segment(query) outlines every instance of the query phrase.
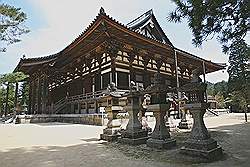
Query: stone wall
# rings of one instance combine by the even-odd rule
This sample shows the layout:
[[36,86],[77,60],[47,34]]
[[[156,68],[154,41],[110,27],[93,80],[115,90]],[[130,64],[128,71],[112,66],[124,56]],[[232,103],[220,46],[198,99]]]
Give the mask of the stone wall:
[[[50,115],[36,115],[22,116],[18,117],[18,123],[41,123],[54,122],[73,123],[81,124],[94,125],[102,126],[102,115],[100,114],[52,114]],[[105,120],[104,122],[106,122]]]

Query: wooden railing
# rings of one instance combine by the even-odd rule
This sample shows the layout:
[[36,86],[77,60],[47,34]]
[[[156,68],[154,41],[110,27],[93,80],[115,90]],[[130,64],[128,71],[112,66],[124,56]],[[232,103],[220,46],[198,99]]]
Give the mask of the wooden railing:
[[[108,91],[102,90],[100,91],[99,91],[83,94],[73,96],[65,97],[61,99],[55,103],[53,109],[55,113],[59,113],[57,112],[59,111],[65,107],[68,103],[81,102],[86,102],[88,101],[97,100],[108,95],[109,93]],[[117,91],[124,92],[129,91],[127,90],[119,90]]]
[[98,91],[94,92],[78,95],[67,97],[65,97],[61,99],[55,103],[53,108],[54,112],[54,113],[58,113],[59,111],[65,107],[66,107],[67,104],[70,103],[81,101],[87,101],[96,100],[107,95],[108,94],[103,91]]
[[93,92],[79,95],[71,96],[67,98],[68,102],[83,101],[92,100],[96,99],[95,100],[99,98],[103,97],[107,95],[104,91],[95,91],[97,92]]
[[63,98],[61,99],[54,104],[54,108],[53,109],[55,113],[59,113],[57,112],[59,111],[65,107],[66,107],[67,102],[67,98]]

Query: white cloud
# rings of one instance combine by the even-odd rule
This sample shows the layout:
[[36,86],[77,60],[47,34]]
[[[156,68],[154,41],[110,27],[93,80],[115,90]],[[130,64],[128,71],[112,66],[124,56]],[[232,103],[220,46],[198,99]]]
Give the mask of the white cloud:
[[[27,0],[36,10],[38,14],[42,15],[46,23],[35,30],[31,29],[31,33],[24,36],[22,42],[8,47],[8,52],[3,56],[5,60],[0,62],[0,73],[8,72],[12,71],[18,62],[20,57],[24,54],[28,57],[39,57],[55,53],[63,49],[77,37],[94,19],[102,5],[105,9],[106,13],[123,23],[126,23],[143,13],[152,8],[160,24],[174,45],[182,49],[216,62],[226,62],[228,58],[221,54],[220,46],[213,41],[204,44],[203,49],[196,49],[191,43],[191,33],[185,24],[180,24],[168,23],[166,17],[173,8],[175,6],[170,1],[154,0],[136,0],[138,1],[128,0],[124,1],[118,0],[92,0],[87,2],[82,0],[61,1],[55,0]],[[215,82],[223,79],[227,80],[227,76],[219,72],[208,76],[208,80]],[[29,20],[32,22],[39,22],[39,20]]]

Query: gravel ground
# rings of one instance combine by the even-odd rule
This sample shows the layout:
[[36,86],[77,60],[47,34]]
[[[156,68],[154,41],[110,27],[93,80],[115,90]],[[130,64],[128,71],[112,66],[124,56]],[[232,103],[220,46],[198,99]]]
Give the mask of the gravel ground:
[[228,114],[217,117],[209,117],[205,118],[205,122],[213,138],[217,140],[218,144],[222,146],[224,154],[223,158],[218,161],[208,163],[202,160],[190,157],[184,156],[179,153],[179,149],[188,136],[189,131],[172,129],[172,135],[177,141],[177,148],[169,150],[158,150],[146,147],[146,145],[136,146],[121,145],[117,143],[108,143],[98,140],[99,136],[102,131],[103,127],[73,124],[52,123],[36,124],[20,124],[16,125],[10,124],[0,124],[0,131],[1,135],[0,144],[0,167],[93,167],[97,166],[108,167],[126,167],[130,166],[153,167],[158,167],[199,166],[209,166],[233,167],[250,166],[250,123],[244,123],[244,115],[240,114]]

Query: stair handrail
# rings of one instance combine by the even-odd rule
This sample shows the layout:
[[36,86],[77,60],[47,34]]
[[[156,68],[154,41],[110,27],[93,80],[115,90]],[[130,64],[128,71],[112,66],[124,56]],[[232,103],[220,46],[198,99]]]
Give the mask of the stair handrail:
[[103,95],[105,93],[102,91],[98,91],[94,92],[86,93],[84,94],[76,95],[68,97],[68,100],[71,101],[82,99],[88,100],[91,99],[99,97]]
[[217,116],[218,116],[220,115],[211,109],[207,109],[207,111],[208,111],[214,115]]

